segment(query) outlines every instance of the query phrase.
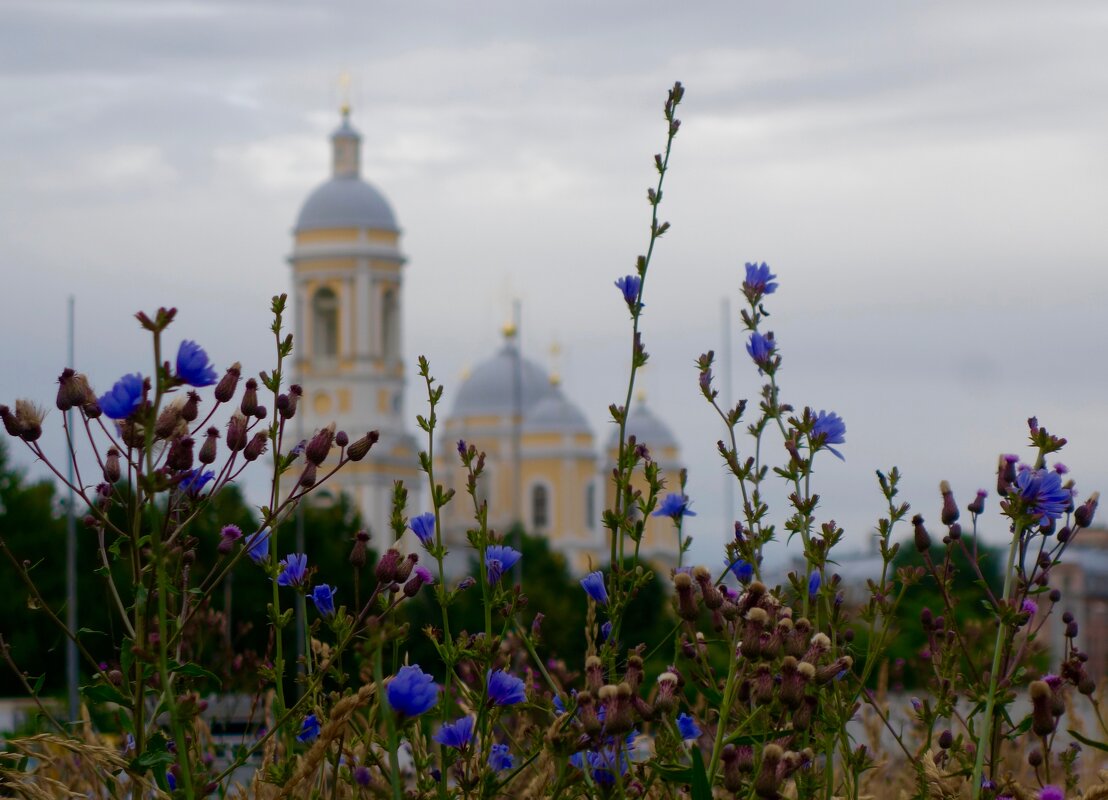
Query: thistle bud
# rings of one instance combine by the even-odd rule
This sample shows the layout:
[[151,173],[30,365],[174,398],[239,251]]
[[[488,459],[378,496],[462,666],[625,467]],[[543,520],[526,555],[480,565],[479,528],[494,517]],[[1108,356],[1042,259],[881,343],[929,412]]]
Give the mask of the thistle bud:
[[953,743],[953,735],[951,729],[945,729],[940,734],[938,740],[939,747],[945,750],[949,749]]
[[912,522],[914,529],[914,538],[915,546],[918,552],[924,553],[929,551],[931,544],[930,536],[924,526],[924,520],[922,516],[918,514],[913,517]]
[[59,387],[56,402],[58,410],[65,411],[76,406],[83,406],[96,402],[96,398],[89,385],[86,375],[76,373],[73,369],[65,368],[58,379]]
[[642,658],[637,653],[633,653],[628,657],[627,666],[624,677],[624,683],[628,684],[631,688],[632,692],[637,692],[642,682],[644,675],[644,666]]
[[1075,510],[1074,517],[1077,525],[1082,528],[1087,528],[1091,525],[1096,512],[1099,500],[1099,492],[1093,492],[1082,505]]
[[358,531],[354,538],[354,545],[349,558],[350,563],[358,570],[364,568],[367,558],[367,544],[370,538],[369,532],[363,529]]
[[239,362],[235,362],[227,371],[217,384],[214,390],[214,394],[215,400],[219,403],[229,402],[234,396],[241,373],[241,366]]
[[941,520],[944,525],[949,526],[955,523],[959,518],[959,511],[956,503],[949,483],[945,480],[940,483],[940,490],[943,502],[941,514]]
[[317,481],[317,468],[315,464],[307,463],[302,472],[297,485],[305,489],[309,489],[315,485]]
[[4,426],[8,434],[13,437],[21,437],[22,429],[16,417],[8,406],[4,405],[0,405],[0,418],[2,418]]
[[319,430],[309,441],[305,449],[305,456],[308,461],[318,466],[322,464],[326,458],[332,446],[335,436],[335,424],[332,422],[327,426]]
[[817,705],[816,697],[806,696],[803,702],[794,712],[792,718],[793,728],[798,731],[807,731],[810,727]]
[[999,495],[1006,496],[1011,485],[1015,482],[1017,477],[1016,468],[1018,461],[1018,456],[1012,455],[1000,455],[998,462],[998,467],[997,490]]
[[779,796],[779,781],[777,770],[784,754],[783,748],[775,744],[768,744],[763,748],[761,768],[754,782],[754,789],[757,796],[766,800],[777,800]]
[[678,613],[681,618],[690,621],[695,621],[699,615],[695,600],[691,577],[686,573],[682,572],[675,574],[674,583],[677,595]]
[[259,431],[254,435],[246,446],[243,451],[243,456],[247,462],[251,462],[257,459],[266,451],[268,435],[263,431]]
[[711,610],[717,610],[723,603],[723,596],[713,583],[710,571],[705,567],[701,565],[693,569],[693,576],[700,587],[705,606]]
[[677,702],[676,692],[678,687],[679,679],[678,675],[671,671],[661,673],[657,680],[656,694],[653,703],[655,710],[663,714],[670,714],[675,710]]
[[1046,681],[1033,681],[1028,688],[1032,705],[1032,730],[1037,736],[1044,737],[1054,733],[1056,722],[1051,710],[1051,690]]
[[1095,682],[1087,673],[1083,672],[1077,683],[1077,688],[1080,693],[1089,696],[1093,695],[1095,691]]
[[244,394],[240,404],[240,410],[243,415],[247,417],[251,417],[255,415],[259,406],[258,400],[257,381],[251,378],[246,381]]
[[372,431],[350,444],[346,451],[346,456],[348,460],[357,462],[363,459],[372,447],[379,440],[379,433],[376,431]]
[[121,479],[120,451],[114,447],[110,447],[107,452],[103,468],[103,480],[109,484],[113,485]]
[[774,694],[774,687],[775,683],[769,664],[762,663],[756,668],[753,679],[751,689],[751,696],[752,700],[755,705],[767,705],[772,702]]
[[578,708],[578,718],[587,734],[594,735],[601,730],[602,724],[597,714],[597,710],[593,696],[590,691],[587,690],[580,693],[577,698]]
[[1076,638],[1079,632],[1078,623],[1075,621],[1071,621],[1066,624],[1064,634],[1066,638]]
[[208,465],[212,464],[216,460],[217,452],[217,441],[219,438],[219,430],[213,426],[206,431],[205,439],[202,445],[197,459],[203,464]]
[[155,435],[158,439],[165,440],[182,431],[178,430],[183,422],[182,415],[183,401],[175,400],[166,405],[159,414],[155,423],[154,430]]
[[42,421],[45,415],[45,411],[30,400],[21,399],[16,401],[15,418],[20,430],[19,436],[26,442],[31,443],[37,440],[42,435]]
[[181,410],[181,418],[187,422],[192,422],[197,419],[199,411],[199,404],[200,398],[199,394],[194,391],[187,392],[187,398]]
[[243,414],[236,412],[232,416],[228,422],[226,438],[226,443],[230,451],[233,453],[239,452],[245,448],[247,444],[247,420]]
[[978,515],[982,514],[984,510],[984,505],[987,494],[986,490],[978,490],[974,500],[968,505],[967,509],[971,514]]
[[434,579],[429,571],[423,567],[415,567],[411,576],[404,585],[403,589],[403,593],[406,597],[411,598],[415,597],[421,589],[423,585],[434,583]]
[[378,581],[383,584],[388,584],[397,582],[397,568],[402,558],[400,552],[393,548],[389,548],[383,555],[377,564],[375,572]]
[[397,563],[395,574],[395,582],[402,583],[407,581],[418,561],[418,554],[411,553],[405,558]]
[[174,439],[170,446],[169,452],[166,459],[166,465],[171,469],[179,471],[184,471],[192,468],[194,455],[194,440],[190,437],[185,436]]
[[302,395],[302,388],[295,384],[290,387],[288,394],[282,394],[278,397],[277,406],[280,415],[282,419],[292,419],[295,415],[299,399]]
[[1041,749],[1036,747],[1031,750],[1028,755],[1028,763],[1031,767],[1036,769],[1042,765],[1044,758]]
[[591,692],[598,693],[604,684],[604,677],[602,661],[599,657],[593,655],[588,657],[587,656],[585,669],[586,675],[586,686]]
[[741,772],[739,768],[739,758],[737,749],[732,743],[724,746],[721,756],[723,765],[723,778],[724,786],[728,791],[737,794],[743,786],[743,780]]

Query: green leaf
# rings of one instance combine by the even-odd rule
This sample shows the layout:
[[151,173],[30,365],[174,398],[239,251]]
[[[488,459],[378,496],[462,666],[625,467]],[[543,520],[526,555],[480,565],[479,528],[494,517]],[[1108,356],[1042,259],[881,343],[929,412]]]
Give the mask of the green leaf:
[[1090,739],[1083,735],[1072,729],[1068,729],[1068,733],[1082,743],[1086,745],[1102,751],[1108,752],[1108,744]]
[[222,680],[215,674],[193,663],[181,664],[176,664],[170,663],[170,671],[183,676],[207,680],[214,682],[216,686],[222,688]]
[[82,687],[82,693],[90,703],[114,703],[124,707],[130,709],[131,705],[131,701],[126,697],[115,687],[109,684],[101,682],[93,685]]
[[724,744],[747,745],[761,743],[784,737],[793,733],[793,730],[772,730],[746,734],[733,734],[724,740]]
[[692,747],[692,771],[691,794],[692,800],[712,800],[712,794],[709,781],[703,761],[702,755],[698,747]]
[[158,733],[150,737],[143,753],[131,761],[131,769],[141,773],[148,770],[152,770],[172,764],[175,759],[174,755],[168,751],[166,739],[162,734]]

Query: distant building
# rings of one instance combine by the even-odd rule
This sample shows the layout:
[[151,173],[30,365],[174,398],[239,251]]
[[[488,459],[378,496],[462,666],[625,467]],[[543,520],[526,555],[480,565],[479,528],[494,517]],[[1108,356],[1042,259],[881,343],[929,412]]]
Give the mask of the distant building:
[[[325,486],[351,496],[375,534],[387,537],[393,482],[400,478],[410,490],[409,514],[419,513],[419,496],[426,479],[418,465],[418,444],[403,419],[406,372],[401,339],[404,259],[395,213],[381,192],[360,177],[360,139],[344,107],[340,126],[332,135],[332,176],[307,197],[296,220],[291,256],[296,342],[292,371],[305,392],[297,422],[305,438],[332,420],[353,439],[370,430],[379,430],[382,438],[366,460],[346,467]],[[465,532],[473,525],[473,506],[465,492],[465,475],[456,451],[456,441],[462,438],[487,454],[481,497],[489,502],[489,527],[506,534],[517,521],[530,533],[545,535],[577,573],[609,562],[608,532],[602,526],[602,510],[612,499],[611,471],[617,457],[618,437],[614,429],[601,452],[584,414],[564,393],[557,380],[522,355],[512,330],[500,350],[478,366],[456,390],[448,386],[435,452],[436,479],[458,492],[442,516],[444,534],[451,549],[450,572],[462,572],[471,556]],[[632,407],[626,431],[648,446],[671,490],[677,488],[681,454],[675,436],[640,399]],[[647,524],[639,555],[668,565],[676,560],[677,545],[670,521],[652,518]]]

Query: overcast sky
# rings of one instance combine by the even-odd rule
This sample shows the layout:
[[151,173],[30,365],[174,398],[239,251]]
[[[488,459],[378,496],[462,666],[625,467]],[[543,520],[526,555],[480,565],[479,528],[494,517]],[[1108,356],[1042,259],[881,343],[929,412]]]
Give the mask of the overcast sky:
[[[904,498],[937,520],[939,479],[950,479],[963,507],[978,487],[991,487],[998,452],[1025,452],[1027,416],[1073,441],[1064,453],[1082,495],[1108,485],[1104,308],[1108,305],[1108,9],[1101,3],[460,3],[10,2],[0,5],[0,377],[2,401],[30,395],[52,405],[54,381],[65,359],[65,298],[77,296],[77,363],[102,391],[123,373],[149,369],[145,343],[130,314],[167,304],[180,308],[176,335],[201,341],[221,367],[238,358],[252,371],[269,365],[268,297],[289,287],[290,231],[301,201],[329,172],[327,135],[336,126],[341,72],[352,74],[353,120],[364,134],[363,173],[390,198],[405,234],[405,353],[428,356],[450,399],[466,369],[494,350],[514,297],[522,300],[524,351],[549,368],[555,341],[565,388],[606,440],[606,406],[623,395],[630,326],[614,281],[646,246],[653,153],[663,144],[662,100],[677,78],[688,87],[661,215],[673,225],[657,249],[646,292],[645,342],[653,357],[643,380],[651,406],[676,430],[689,466],[698,557],[714,563],[733,514],[723,507],[718,422],[698,395],[694,360],[703,349],[721,349],[721,302],[730,297],[737,315],[743,261],[768,261],[781,280],[771,322],[786,361],[780,379],[788,402],[838,411],[847,422],[846,462],[816,463],[824,518],[834,517],[861,548],[882,506],[872,471],[898,464],[906,474]],[[735,396],[757,396],[759,378],[748,362],[734,321]],[[408,415],[421,409],[409,390]]]

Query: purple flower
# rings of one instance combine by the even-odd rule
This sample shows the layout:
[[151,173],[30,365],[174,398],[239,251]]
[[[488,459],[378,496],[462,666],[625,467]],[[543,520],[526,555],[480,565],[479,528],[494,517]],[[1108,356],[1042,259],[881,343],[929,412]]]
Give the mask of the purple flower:
[[279,562],[280,572],[277,578],[278,586],[299,586],[304,583],[307,564],[307,554],[293,554],[289,555],[283,560]]
[[601,571],[595,571],[590,573],[580,580],[581,585],[589,597],[591,597],[598,605],[607,606],[609,598],[607,594],[603,575]]
[[178,485],[181,490],[194,497],[196,496],[203,490],[204,486],[215,478],[215,472],[210,470],[204,471],[197,469],[191,469],[183,478]]
[[754,568],[752,564],[740,558],[728,564],[730,570],[741,583],[747,583],[753,578],[754,572]]
[[521,703],[526,701],[525,685],[522,680],[502,670],[496,670],[487,672],[487,688],[490,705],[503,706]]
[[118,420],[126,419],[137,409],[141,402],[143,393],[144,381],[143,376],[139,373],[125,375],[116,382],[110,391],[98,398],[98,403],[103,413],[110,418]]
[[813,443],[814,449],[818,450],[824,447],[841,460],[845,460],[844,456],[837,450],[829,445],[841,444],[845,443],[845,437],[846,427],[844,422],[836,413],[820,410],[817,414],[811,436]]
[[615,285],[621,290],[625,301],[630,311],[634,314],[637,309],[641,309],[644,304],[638,303],[638,298],[641,287],[641,280],[638,276],[632,275],[628,275],[615,281]]
[[422,584],[435,584],[435,579],[430,570],[422,565],[417,564],[414,568],[413,574],[419,577]]
[[418,665],[408,665],[400,668],[396,675],[388,684],[386,694],[390,706],[397,711],[409,717],[416,717],[428,711],[437,704],[439,695],[439,686],[435,684],[432,676],[424,673]]
[[247,553],[248,557],[256,564],[260,564],[268,558],[269,554],[269,543],[270,533],[266,528],[249,537],[249,545]]
[[311,714],[303,719],[300,733],[297,736],[297,740],[304,744],[315,740],[319,736],[320,730],[320,724],[318,719],[315,714]]
[[821,576],[819,570],[813,570],[809,576],[808,585],[808,592],[810,597],[814,597],[819,591],[821,584]]
[[754,302],[754,298],[775,293],[779,285],[774,282],[777,276],[771,273],[767,263],[756,264],[758,263],[745,263],[746,277],[743,283],[744,294]]
[[508,752],[509,748],[507,744],[493,744],[490,749],[488,761],[490,767],[497,772],[514,768],[514,757]]
[[691,502],[685,495],[678,493],[668,493],[657,509],[653,512],[652,516],[667,516],[672,518],[676,523],[681,517],[688,516],[696,516],[696,513],[690,510]]
[[501,545],[492,545],[486,548],[485,559],[489,584],[497,584],[504,573],[512,569],[522,556],[520,552],[509,546]]
[[435,537],[435,516],[433,512],[428,512],[411,519],[409,524],[411,529],[426,549],[434,543]]
[[611,621],[605,621],[600,627],[599,636],[600,634],[600,642],[602,643],[606,642],[611,635],[612,627]]
[[1038,611],[1038,605],[1033,599],[1025,599],[1020,607],[1022,611],[1033,617]]
[[325,617],[329,617],[335,613],[334,599],[335,595],[335,590],[330,586],[325,584],[321,584],[314,587],[309,597],[313,602],[320,614]]
[[218,376],[207,355],[203,348],[195,342],[190,340],[185,340],[180,344],[176,360],[177,377],[186,383],[195,387],[205,387],[216,383]]
[[681,713],[677,719],[677,724],[678,730],[682,739],[687,741],[697,739],[701,735],[701,731],[697,725],[693,717],[685,713]]
[[371,772],[369,768],[364,765],[358,765],[353,771],[353,777],[355,782],[360,786],[365,787],[369,786],[371,779]]
[[1047,785],[1042,788],[1039,793],[1039,800],[1065,800],[1064,792],[1062,789],[1052,785]]
[[751,333],[749,341],[746,348],[748,353],[754,362],[759,368],[759,372],[768,367],[775,353],[776,344],[772,332],[767,337],[756,331]]
[[1041,522],[1044,518],[1055,520],[1061,517],[1066,511],[1072,499],[1072,493],[1070,489],[1063,486],[1061,476],[1057,473],[1042,469],[1035,470],[1028,468],[1020,470],[1015,482],[1028,510],[1037,521]]
[[445,746],[461,750],[469,744],[473,736],[474,720],[472,716],[465,716],[452,723],[444,724],[434,736],[434,740]]

